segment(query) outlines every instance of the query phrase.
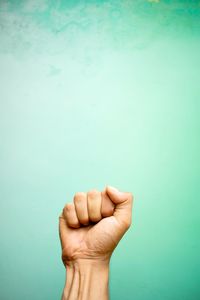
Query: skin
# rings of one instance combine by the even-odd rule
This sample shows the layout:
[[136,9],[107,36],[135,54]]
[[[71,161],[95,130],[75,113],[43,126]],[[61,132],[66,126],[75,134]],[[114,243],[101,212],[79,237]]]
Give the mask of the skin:
[[101,192],[97,190],[91,190],[86,193],[82,192],[76,193],[72,203],[66,204],[59,218],[59,232],[62,250],[62,260],[66,268],[67,273],[65,286],[63,291],[62,300],[109,300],[108,284],[109,274],[109,264],[112,253],[122,237],[129,228],[132,221],[132,211],[133,197],[132,193],[126,192],[122,192],[110,186],[106,186],[106,188]]

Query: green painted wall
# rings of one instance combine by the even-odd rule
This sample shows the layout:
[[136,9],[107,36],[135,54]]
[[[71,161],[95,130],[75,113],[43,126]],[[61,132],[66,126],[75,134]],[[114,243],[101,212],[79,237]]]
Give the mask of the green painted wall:
[[65,271],[60,258],[61,253],[58,235],[58,215],[66,202],[71,201],[75,192],[96,188],[102,190],[107,183],[123,190],[132,191],[135,196],[135,207],[133,215],[133,226],[116,249],[111,262],[110,291],[112,300],[200,300],[199,280],[200,276],[200,202],[199,174],[200,166],[200,143],[199,139],[200,121],[200,1],[143,0],[129,1],[32,1],[6,1],[0,0],[0,208],[0,232],[1,236],[0,257],[0,300],[41,300],[60,299],[65,278]]

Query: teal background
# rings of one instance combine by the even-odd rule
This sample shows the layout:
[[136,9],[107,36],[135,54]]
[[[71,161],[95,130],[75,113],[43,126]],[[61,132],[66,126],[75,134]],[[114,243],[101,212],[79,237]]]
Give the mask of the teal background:
[[199,173],[200,161],[199,122],[200,106],[200,1],[138,1],[32,1],[6,1],[0,0],[0,155],[1,159],[0,178],[0,230],[1,236],[0,259],[0,300],[41,300],[60,299],[65,279],[65,271],[60,258],[61,254],[58,233],[58,217],[65,203],[71,201],[75,192],[96,188],[102,190],[108,183],[125,191],[131,191],[135,196],[132,227],[124,237],[112,257],[110,276],[110,289],[111,299],[136,300],[200,300],[199,280],[200,276],[200,203]]

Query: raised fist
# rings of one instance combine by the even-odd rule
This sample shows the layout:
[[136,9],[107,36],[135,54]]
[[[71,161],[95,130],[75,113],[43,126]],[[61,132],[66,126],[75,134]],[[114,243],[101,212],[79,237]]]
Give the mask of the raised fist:
[[132,216],[132,207],[133,197],[131,193],[127,192],[121,192],[114,188],[109,186],[108,186],[101,192],[96,190],[92,190],[86,193],[82,192],[76,193],[74,196],[73,203],[66,204],[59,218],[59,231],[62,249],[62,259],[65,266],[76,260],[85,259],[98,261],[99,260],[109,260],[114,249],[131,224]]

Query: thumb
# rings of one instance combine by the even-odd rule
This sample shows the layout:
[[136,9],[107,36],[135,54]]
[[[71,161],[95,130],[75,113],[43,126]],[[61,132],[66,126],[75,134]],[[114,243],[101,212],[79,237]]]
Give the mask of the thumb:
[[132,193],[128,192],[123,192],[111,186],[107,186],[106,188],[106,192],[110,199],[115,205],[115,207],[113,215],[124,229],[126,230],[130,227],[132,219],[132,209],[133,197]]

